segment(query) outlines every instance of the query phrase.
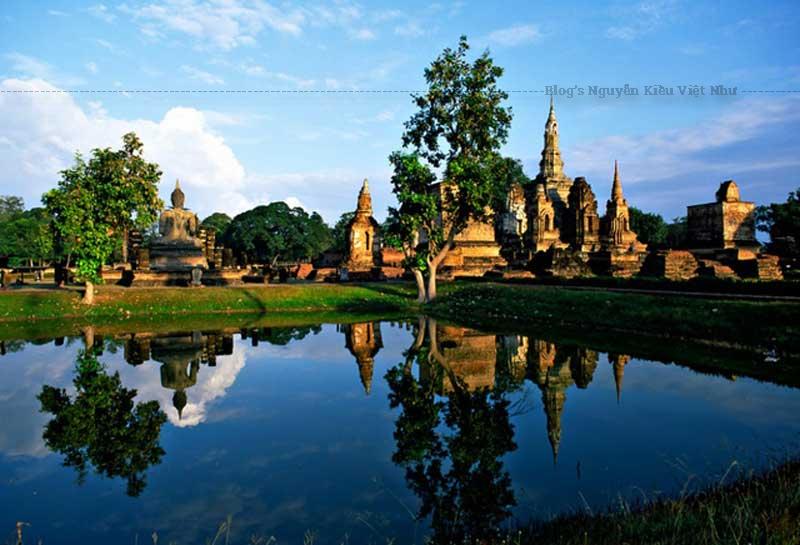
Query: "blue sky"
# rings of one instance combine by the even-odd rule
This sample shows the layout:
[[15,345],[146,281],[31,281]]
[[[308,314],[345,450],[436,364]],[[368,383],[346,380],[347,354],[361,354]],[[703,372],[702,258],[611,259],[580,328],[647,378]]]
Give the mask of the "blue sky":
[[[744,198],[762,203],[785,199],[787,193],[800,185],[800,93],[746,93],[742,91],[800,91],[800,5],[791,1],[758,2],[665,0],[611,2],[268,2],[261,0],[129,0],[124,3],[6,0],[0,9],[0,181],[0,194],[21,194],[29,206],[36,205],[42,192],[54,185],[76,150],[119,145],[123,133],[135,129],[144,140],[147,157],[163,166],[162,196],[167,197],[177,176],[187,192],[187,205],[203,216],[217,210],[232,213],[278,199],[320,211],[329,222],[353,207],[362,178],[369,177],[378,218],[392,202],[387,156],[400,145],[403,122],[414,112],[408,93],[235,93],[218,91],[261,90],[310,91],[423,90],[423,70],[440,51],[466,33],[476,53],[487,47],[506,72],[501,85],[510,93],[514,119],[505,154],[522,159],[529,177],[536,174],[548,104],[545,85],[606,87],[660,85],[676,88],[676,96],[558,97],[556,103],[567,175],[585,176],[594,187],[602,211],[609,192],[613,161],[618,158],[628,203],[672,217],[685,214],[685,205],[712,200],[718,184],[729,177],[739,181]],[[736,96],[680,96],[677,85],[737,86]],[[132,90],[192,90],[216,92],[134,94]]]

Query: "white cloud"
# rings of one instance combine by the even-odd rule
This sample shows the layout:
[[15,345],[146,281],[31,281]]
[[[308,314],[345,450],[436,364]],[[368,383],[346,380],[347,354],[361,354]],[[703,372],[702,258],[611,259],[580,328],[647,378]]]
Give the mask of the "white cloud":
[[181,66],[181,71],[187,75],[191,79],[201,81],[209,85],[224,85],[224,81],[223,79],[208,72],[188,65]]
[[266,28],[282,33],[293,35],[301,34],[304,15],[299,9],[279,9],[260,0],[164,0],[157,1],[134,8],[126,6],[121,9],[130,15],[139,23],[141,31],[151,37],[158,37],[168,31],[187,35],[195,39],[204,46],[211,46],[224,50],[230,50],[240,46],[253,44],[257,35]]
[[425,32],[419,23],[415,21],[411,20],[399,25],[397,25],[394,30],[395,35],[406,37],[411,37],[411,38],[423,36]]
[[521,45],[538,41],[542,38],[542,33],[537,25],[529,24],[524,25],[517,25],[502,29],[496,30],[488,34],[486,40],[490,43],[495,43],[500,45],[509,47]]
[[11,63],[11,70],[16,74],[24,77],[47,80],[63,86],[70,87],[83,85],[87,82],[81,78],[63,74],[49,64],[37,58],[16,52],[5,54],[5,58]]
[[47,10],[48,15],[49,15],[57,17],[61,17],[68,16],[68,13],[58,10],[52,9]]
[[96,63],[94,62],[89,62],[85,64],[85,66],[86,70],[92,74],[97,74],[98,72],[98,67]]
[[[246,174],[244,168],[223,138],[213,130],[205,113],[194,108],[176,107],[169,109],[160,120],[132,119],[118,119],[108,116],[101,106],[84,111],[69,94],[49,93],[46,100],[34,93],[0,93],[0,116],[4,120],[0,127],[0,164],[5,165],[5,179],[13,186],[4,190],[21,194],[31,206],[39,201],[41,194],[55,185],[59,171],[71,165],[75,151],[87,154],[94,148],[120,145],[122,135],[134,130],[144,142],[146,159],[157,162],[163,171],[161,192],[163,197],[168,197],[175,179],[180,178],[186,190],[188,205],[202,215],[218,209],[235,215],[255,204],[244,195]],[[0,89],[22,91],[46,90],[57,91],[58,87],[41,80],[22,80],[11,79],[0,82]],[[247,187],[251,195],[257,189]]]
[[297,207],[302,208],[305,210],[309,210],[297,197],[293,196],[288,197],[283,200],[289,207],[293,208]]
[[103,4],[97,4],[88,8],[87,10],[89,14],[107,23],[111,23],[116,19],[116,15],[111,12],[108,7]]
[[612,26],[607,29],[605,34],[608,38],[626,41],[631,41],[643,35],[650,33],[671,19],[676,11],[678,0],[644,0],[634,5],[621,8],[614,14],[616,18],[625,20],[624,24]]
[[373,40],[377,38],[376,34],[373,30],[366,28],[362,28],[358,29],[353,29],[348,33],[353,39],[367,41]]
[[[788,167],[800,165],[800,160],[794,155],[790,157],[772,157],[767,161],[758,158],[758,153],[733,155],[728,159],[709,160],[703,155],[762,137],[780,125],[800,122],[800,97],[786,97],[778,99],[743,99],[732,104],[720,114],[695,125],[631,136],[610,136],[577,145],[570,151],[567,166],[572,175],[584,175],[591,181],[593,175],[601,180],[610,180],[614,158],[619,159],[624,184],[635,184],[676,178],[682,176],[713,175],[718,183],[735,172]],[[670,185],[670,191],[675,191],[675,187]]]

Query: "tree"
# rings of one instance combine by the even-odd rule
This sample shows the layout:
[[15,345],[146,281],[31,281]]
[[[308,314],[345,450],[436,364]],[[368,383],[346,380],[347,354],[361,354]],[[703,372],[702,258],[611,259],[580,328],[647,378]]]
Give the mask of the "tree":
[[347,227],[355,215],[355,212],[347,212],[342,214],[332,229],[331,233],[332,239],[331,249],[334,251],[343,255],[346,254],[348,248],[347,231]]
[[633,231],[637,233],[638,240],[653,247],[663,246],[666,243],[668,230],[668,226],[661,215],[653,213],[646,213],[635,207],[629,207],[630,217],[630,226]]
[[30,263],[35,259],[40,263],[53,257],[54,246],[49,216],[43,208],[35,208],[13,215],[9,214],[8,218],[0,223],[0,255],[9,257],[12,262],[22,263],[26,261]]
[[222,237],[226,229],[232,220],[226,213],[216,212],[204,219],[201,223],[202,226],[207,229],[211,228],[215,230],[218,237]]
[[43,202],[53,218],[53,226],[60,243],[69,245],[76,258],[77,276],[86,283],[84,303],[93,303],[94,284],[102,281],[100,270],[121,242],[126,255],[126,235],[131,228],[145,229],[155,221],[164,204],[158,197],[158,184],[161,173],[157,164],[145,162],[142,155],[143,145],[134,132],[123,136],[123,148],[115,152],[108,148],[93,150],[91,158],[87,163],[80,154],[76,154],[74,167],[62,171],[58,187],[44,195]]
[[771,242],[771,250],[783,255],[793,255],[798,253],[798,242],[800,242],[800,187],[795,191],[790,192],[785,203],[773,203],[767,206],[759,206],[756,210],[756,220],[758,230],[769,233]]
[[[487,220],[487,210],[496,200],[508,178],[499,167],[504,160],[497,152],[507,138],[511,120],[511,109],[502,106],[508,95],[496,86],[504,70],[495,65],[487,50],[472,63],[466,59],[469,48],[466,37],[462,36],[456,49],[446,48],[424,73],[428,88],[425,94],[412,96],[418,110],[406,123],[402,141],[405,151],[394,152],[389,159],[396,171],[392,181],[399,204],[398,217],[403,226],[404,246],[417,246],[416,274],[428,274],[424,297],[428,302],[436,298],[436,270],[452,248],[456,236],[471,221]],[[424,234],[421,245],[417,244],[417,233],[412,234],[408,226],[418,226]],[[437,180],[434,170],[442,172],[441,185],[434,185]]]
[[13,196],[0,196],[0,222],[5,222],[14,219],[23,213],[24,209],[24,202],[21,197]]
[[667,247],[673,249],[686,247],[688,243],[688,222],[686,216],[674,218],[672,223],[667,225],[666,243]]
[[109,478],[121,477],[127,481],[127,495],[138,496],[146,486],[145,472],[149,467],[160,463],[164,453],[159,443],[160,431],[167,418],[156,401],[134,403],[137,390],[123,388],[118,372],[110,376],[98,360],[95,347],[79,351],[74,382],[75,398],[71,398],[66,390],[44,385],[38,397],[42,412],[52,413],[53,417],[44,428],[43,438],[48,448],[64,455],[64,465],[77,469],[79,482],[83,484],[90,464],[96,472]]
[[275,202],[268,205],[263,205],[238,215],[232,220],[225,234],[226,244],[241,254],[247,255],[250,260],[259,263],[267,263],[277,259],[292,261],[310,259],[329,248],[332,241],[330,230],[320,215],[316,212],[309,215],[300,207],[290,208],[285,202]]

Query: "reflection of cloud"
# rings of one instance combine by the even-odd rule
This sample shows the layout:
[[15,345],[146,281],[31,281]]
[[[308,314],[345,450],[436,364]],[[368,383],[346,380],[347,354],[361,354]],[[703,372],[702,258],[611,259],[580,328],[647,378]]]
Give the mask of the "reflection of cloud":
[[0,421],[4,422],[0,428],[0,453],[9,456],[29,456],[42,457],[49,453],[41,437],[44,425],[48,422],[50,416],[39,412],[40,407],[37,397],[43,384],[71,389],[72,373],[75,351],[70,349],[28,345],[23,351],[4,356],[0,362]]
[[236,346],[233,356],[217,356],[215,368],[201,365],[196,384],[186,390],[187,403],[182,412],[182,418],[179,419],[172,400],[175,391],[163,387],[161,383],[158,362],[152,361],[136,367],[127,366],[120,370],[124,385],[129,388],[135,388],[138,392],[137,400],[142,401],[157,400],[171,423],[178,427],[188,427],[195,426],[207,420],[210,407],[216,399],[223,397],[228,389],[232,386],[246,362],[245,346]]

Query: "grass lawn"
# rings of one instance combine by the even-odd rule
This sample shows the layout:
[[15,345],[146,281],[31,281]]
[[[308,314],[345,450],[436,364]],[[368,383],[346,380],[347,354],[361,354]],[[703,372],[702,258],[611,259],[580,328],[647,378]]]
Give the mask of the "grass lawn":
[[162,321],[166,318],[175,325],[185,320],[207,319],[213,315],[256,314],[271,316],[291,315],[310,323],[324,321],[352,321],[352,315],[412,316],[422,312],[463,325],[500,332],[572,332],[579,335],[595,335],[618,342],[633,334],[704,341],[732,346],[776,350],[784,354],[800,354],[800,303],[791,302],[707,299],[669,294],[637,294],[559,287],[478,283],[442,283],[439,300],[421,307],[414,302],[415,288],[411,283],[385,283],[355,284],[288,284],[252,287],[186,288],[123,288],[101,285],[96,292],[96,303],[91,306],[81,305],[78,290],[5,290],[0,293],[0,337],[8,338],[7,333],[25,323],[32,324],[51,320],[107,325],[127,320]]

